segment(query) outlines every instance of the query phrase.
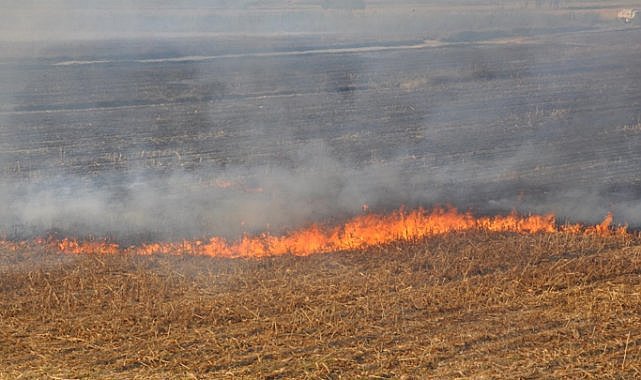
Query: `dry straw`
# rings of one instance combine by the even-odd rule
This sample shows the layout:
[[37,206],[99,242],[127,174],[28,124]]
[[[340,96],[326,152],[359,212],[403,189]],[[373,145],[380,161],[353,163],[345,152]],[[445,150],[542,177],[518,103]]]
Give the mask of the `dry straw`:
[[638,239],[630,236],[580,236],[567,233],[520,235],[509,233],[469,232],[434,237],[412,242],[398,242],[356,251],[306,257],[287,256],[257,260],[241,260],[169,256],[77,256],[48,254],[25,248],[14,252],[0,251],[0,378],[72,379],[77,378],[259,378],[268,379],[301,378],[321,379],[382,378],[638,378],[641,374],[641,253]]

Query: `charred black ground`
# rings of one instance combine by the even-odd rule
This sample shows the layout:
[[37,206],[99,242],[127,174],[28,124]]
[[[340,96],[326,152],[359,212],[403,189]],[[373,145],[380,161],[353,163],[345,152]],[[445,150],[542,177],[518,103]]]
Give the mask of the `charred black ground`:
[[[286,12],[275,3],[257,10],[247,5],[246,13],[272,17],[268,10],[282,9],[284,33],[157,37],[142,34],[116,40],[9,42],[0,69],[0,199],[9,206],[0,211],[2,235],[27,237],[55,230],[74,235],[168,238],[197,237],[212,234],[235,237],[244,232],[279,231],[357,214],[366,203],[372,211],[388,211],[403,205],[408,207],[447,204],[485,214],[512,211],[558,214],[559,219],[595,223],[612,211],[617,222],[640,226],[641,96],[639,25],[616,21],[616,9],[627,4],[562,2],[486,4],[391,4],[365,2],[366,8],[307,4]],[[289,17],[310,17],[315,14],[335,21],[336,31],[301,33]],[[405,30],[388,20],[404,20]],[[380,29],[365,28],[367,19]],[[205,12],[220,12],[220,3]]]

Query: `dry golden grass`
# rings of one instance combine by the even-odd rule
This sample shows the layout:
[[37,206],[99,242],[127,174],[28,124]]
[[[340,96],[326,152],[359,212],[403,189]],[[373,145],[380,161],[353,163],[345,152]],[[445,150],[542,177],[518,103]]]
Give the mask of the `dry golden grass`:
[[580,236],[559,233],[529,236],[479,233],[454,234],[411,243],[400,242],[367,250],[306,257],[284,257],[254,261],[213,259],[201,257],[66,256],[32,251],[0,253],[0,378],[70,379],[75,378],[316,378],[320,379],[385,378],[640,378],[641,372],[641,242],[637,238]]

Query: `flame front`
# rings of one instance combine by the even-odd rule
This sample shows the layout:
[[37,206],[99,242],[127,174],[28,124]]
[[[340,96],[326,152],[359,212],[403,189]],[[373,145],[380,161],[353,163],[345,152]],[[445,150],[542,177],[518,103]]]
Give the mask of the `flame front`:
[[[161,254],[182,255],[180,254],[236,258],[257,258],[289,254],[300,256],[361,248],[383,244],[397,240],[412,240],[454,232],[476,230],[494,232],[509,232],[529,234],[562,232],[577,234],[596,234],[600,235],[627,234],[627,227],[611,228],[613,217],[609,214],[601,224],[593,226],[584,226],[579,224],[558,226],[554,214],[522,216],[515,213],[489,217],[475,217],[470,213],[461,213],[454,209],[437,208],[429,212],[421,208],[410,212],[400,209],[387,215],[365,214],[353,218],[341,226],[331,227],[324,227],[314,224],[309,227],[278,236],[265,233],[257,236],[245,236],[233,243],[219,237],[212,237],[208,241],[196,240],[186,240],[181,242],[151,243],[127,247],[122,247],[115,243],[96,241],[82,241],[71,239],[36,239],[34,243],[59,252],[70,254],[116,254],[123,253],[144,255]],[[25,242],[5,242],[0,245],[14,249],[30,245]]]

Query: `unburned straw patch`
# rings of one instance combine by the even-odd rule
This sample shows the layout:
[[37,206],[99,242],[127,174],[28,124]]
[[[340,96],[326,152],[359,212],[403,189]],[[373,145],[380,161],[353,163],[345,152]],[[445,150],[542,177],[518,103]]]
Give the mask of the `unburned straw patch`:
[[26,250],[0,253],[0,377],[57,378],[327,378],[570,377],[636,377],[641,373],[641,246],[636,238],[585,236],[561,233],[528,235],[469,232],[370,247],[366,249],[305,257],[287,256],[257,260],[237,260],[182,256],[64,256]]

